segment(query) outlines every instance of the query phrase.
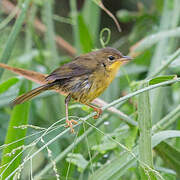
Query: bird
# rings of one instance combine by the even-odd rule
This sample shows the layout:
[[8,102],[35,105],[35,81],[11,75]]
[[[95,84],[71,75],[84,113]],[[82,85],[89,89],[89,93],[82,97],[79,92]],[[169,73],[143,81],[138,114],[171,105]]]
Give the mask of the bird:
[[103,92],[110,84],[115,77],[120,67],[132,59],[132,58],[128,56],[124,56],[119,50],[109,47],[104,48],[87,53],[74,58],[72,61],[61,66],[45,77],[46,83],[18,97],[12,101],[12,106],[14,106],[23,103],[28,100],[29,100],[43,92],[49,90],[56,90],[62,92],[62,94],[66,96],[65,99],[66,121],[66,127],[70,127],[71,132],[74,133],[73,125],[78,123],[74,119],[69,120],[68,111],[68,105],[71,99],[75,100],[75,101],[93,108],[97,113],[93,118],[98,118],[102,113],[102,109],[91,104],[92,101],[103,93]]

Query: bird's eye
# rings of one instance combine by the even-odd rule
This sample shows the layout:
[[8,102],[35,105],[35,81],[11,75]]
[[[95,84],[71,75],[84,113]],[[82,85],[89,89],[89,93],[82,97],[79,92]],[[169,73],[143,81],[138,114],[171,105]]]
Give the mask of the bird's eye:
[[116,58],[114,56],[110,56],[107,58],[111,61],[112,61]]

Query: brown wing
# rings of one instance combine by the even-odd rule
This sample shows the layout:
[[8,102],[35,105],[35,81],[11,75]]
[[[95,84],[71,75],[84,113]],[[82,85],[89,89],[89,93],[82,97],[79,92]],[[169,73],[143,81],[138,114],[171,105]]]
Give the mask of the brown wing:
[[90,57],[89,58],[82,56],[80,56],[75,59],[75,60],[60,67],[53,71],[50,75],[46,77],[46,80],[50,82],[57,80],[66,79],[73,77],[77,77],[85,74],[89,74],[93,72],[96,68],[97,67],[97,63],[94,59]]

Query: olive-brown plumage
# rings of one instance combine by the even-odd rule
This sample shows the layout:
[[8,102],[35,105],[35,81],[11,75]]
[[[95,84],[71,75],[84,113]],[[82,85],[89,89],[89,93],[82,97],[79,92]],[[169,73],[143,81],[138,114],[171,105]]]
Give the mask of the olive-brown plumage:
[[107,88],[114,78],[120,66],[131,59],[130,57],[124,56],[117,50],[113,48],[108,47],[82,55],[76,57],[73,61],[66,64],[54,70],[51,74],[46,77],[47,84],[41,86],[17,98],[13,101],[13,105],[19,104],[24,102],[30,99],[44,91],[49,90],[60,90],[66,97],[65,103],[66,105],[66,122],[68,127],[70,127],[72,132],[74,131],[71,123],[76,123],[76,121],[68,119],[68,104],[71,98],[78,102],[85,104],[91,107],[100,114],[101,110],[89,104],[93,100],[97,97]]

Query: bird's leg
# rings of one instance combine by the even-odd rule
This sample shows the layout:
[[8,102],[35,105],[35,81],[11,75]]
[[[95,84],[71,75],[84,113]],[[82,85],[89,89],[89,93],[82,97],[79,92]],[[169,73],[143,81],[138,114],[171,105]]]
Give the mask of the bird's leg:
[[92,118],[97,119],[99,118],[99,117],[102,113],[102,109],[97,107],[90,104],[85,104],[90,107],[96,112],[98,113]]
[[77,121],[73,120],[69,120],[68,113],[68,104],[71,98],[71,97],[72,96],[68,95],[65,100],[65,104],[66,116],[66,126],[64,127],[70,127],[71,133],[74,133],[73,124],[77,124]]

